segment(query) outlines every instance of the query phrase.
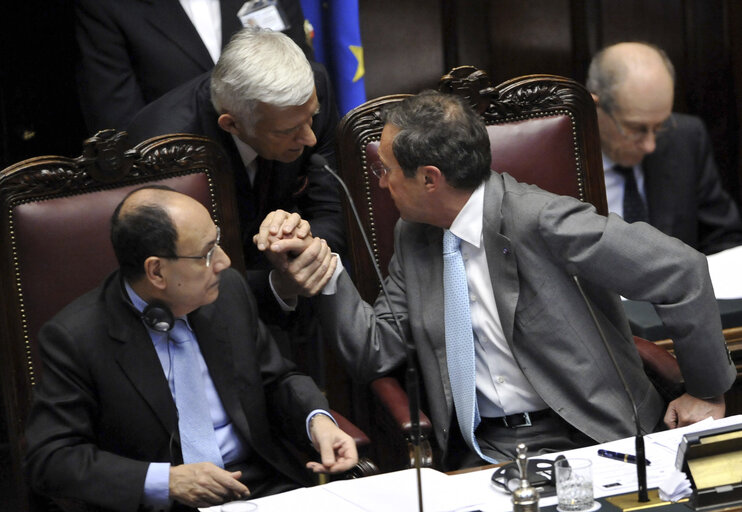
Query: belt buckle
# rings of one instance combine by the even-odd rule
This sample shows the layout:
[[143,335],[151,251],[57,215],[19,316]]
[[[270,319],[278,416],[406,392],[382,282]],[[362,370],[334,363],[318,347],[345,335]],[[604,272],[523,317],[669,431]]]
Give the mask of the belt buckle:
[[525,421],[523,423],[516,425],[510,425],[507,419],[507,416],[503,416],[503,421],[507,429],[508,428],[520,428],[533,426],[528,412],[520,413]]

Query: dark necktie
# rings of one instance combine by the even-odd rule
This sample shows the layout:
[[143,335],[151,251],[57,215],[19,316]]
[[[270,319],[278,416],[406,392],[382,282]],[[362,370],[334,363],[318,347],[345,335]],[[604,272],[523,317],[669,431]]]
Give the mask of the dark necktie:
[[615,165],[613,169],[624,177],[623,217],[625,221],[631,223],[639,221],[648,222],[647,208],[642,198],[639,193],[633,170],[633,168]]

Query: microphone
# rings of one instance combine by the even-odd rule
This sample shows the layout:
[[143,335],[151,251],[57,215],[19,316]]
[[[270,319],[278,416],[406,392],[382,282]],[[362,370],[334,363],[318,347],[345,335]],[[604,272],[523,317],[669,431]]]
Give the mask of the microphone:
[[635,424],[635,442],[638,491],[638,503],[645,503],[650,501],[648,495],[646,470],[647,462],[645,452],[645,446],[640,424],[637,406],[626,380],[616,360],[612,350],[585,292],[582,287],[578,278],[575,274],[571,275],[584,301],[605,348],[610,358],[614,368],[620,379],[625,392],[632,407]]
[[417,479],[418,502],[419,512],[423,512],[423,507],[421,477],[420,430],[419,407],[419,390],[416,348],[413,343],[406,340],[397,315],[393,307],[381,272],[351,195],[343,179],[329,167],[327,160],[321,154],[315,153],[310,156],[311,164],[322,168],[336,179],[343,189],[364,242],[367,251],[384,294],[386,303],[393,318],[396,330],[404,344],[407,362],[406,377],[406,386],[409,402],[409,409],[412,432],[411,438],[414,449],[414,456]]

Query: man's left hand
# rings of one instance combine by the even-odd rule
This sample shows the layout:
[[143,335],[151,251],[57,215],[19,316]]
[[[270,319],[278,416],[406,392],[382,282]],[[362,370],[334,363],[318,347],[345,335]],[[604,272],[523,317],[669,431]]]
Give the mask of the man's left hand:
[[725,403],[723,395],[708,399],[700,399],[686,393],[672,401],[668,406],[664,419],[664,423],[671,429],[686,426],[702,420],[710,416],[716,419],[723,418],[725,414]]
[[312,418],[310,425],[310,433],[314,447],[320,454],[321,462],[310,461],[305,466],[316,473],[336,473],[349,470],[357,464],[358,460],[357,448],[353,439],[339,428],[330,418],[323,414],[318,414]]

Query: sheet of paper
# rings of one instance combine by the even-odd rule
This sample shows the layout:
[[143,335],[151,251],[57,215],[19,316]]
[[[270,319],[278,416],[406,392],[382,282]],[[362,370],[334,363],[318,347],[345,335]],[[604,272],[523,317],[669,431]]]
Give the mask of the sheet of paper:
[[713,255],[708,256],[709,271],[717,299],[737,299],[742,298],[742,246],[737,246]]
[[[325,490],[324,486],[316,486],[308,488],[304,488],[250,501],[258,505],[257,512],[283,512],[291,510],[300,510],[304,512],[324,512],[337,510],[346,512],[363,512],[365,510]],[[221,512],[221,506],[215,506],[198,509],[202,512]]]
[[[412,469],[353,480],[338,481],[322,486],[329,492],[352,503],[366,511],[403,512],[417,511],[418,505],[416,471]],[[449,482],[450,477],[444,473],[428,468],[421,469],[424,511],[429,512],[448,512],[469,504],[470,498],[462,493]]]

